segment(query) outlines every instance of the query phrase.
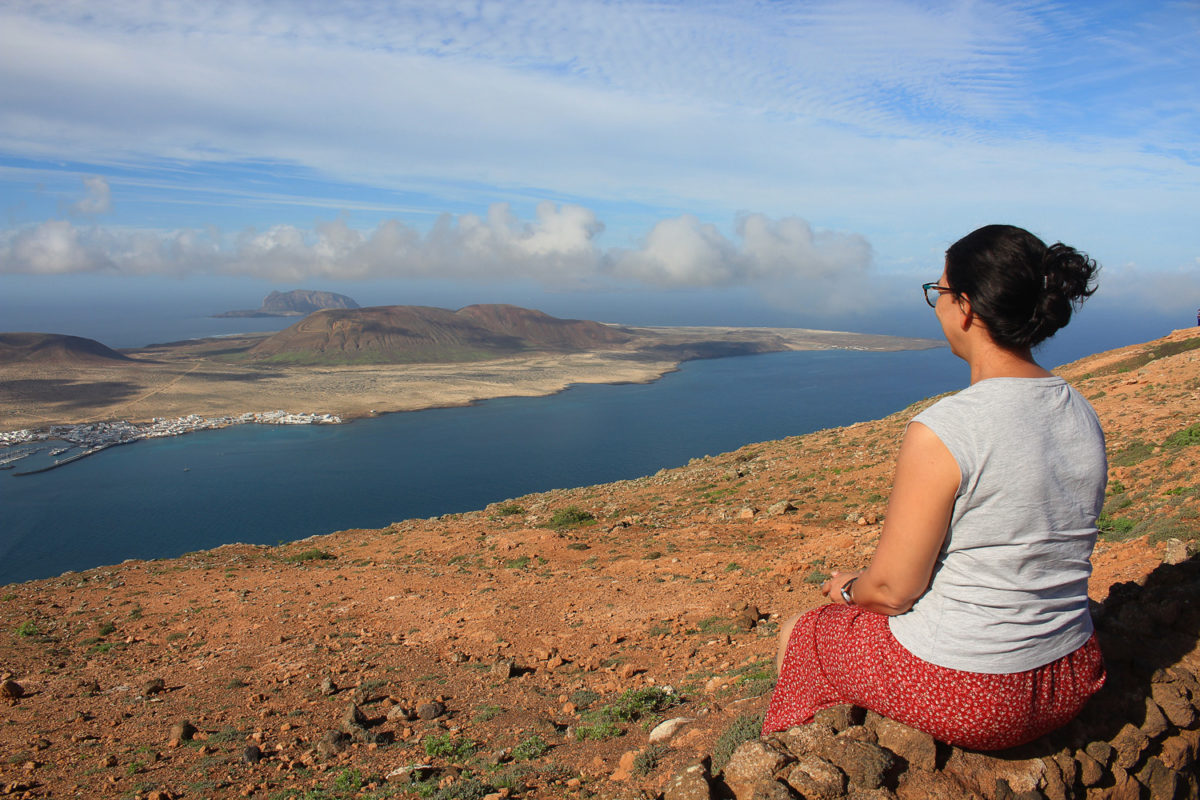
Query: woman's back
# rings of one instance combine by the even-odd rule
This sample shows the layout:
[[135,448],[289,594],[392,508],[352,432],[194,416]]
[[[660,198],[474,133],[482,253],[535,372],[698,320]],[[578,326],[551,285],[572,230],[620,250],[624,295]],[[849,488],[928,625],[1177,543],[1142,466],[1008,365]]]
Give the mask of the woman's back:
[[974,672],[1007,673],[1036,668],[1080,647],[1092,633],[1086,593],[1097,517],[1103,502],[1107,471],[1103,435],[1091,405],[1058,377],[1040,378],[995,378],[981,381],[931,407],[913,420],[934,432],[956,460],[962,475],[947,534],[928,590],[909,611],[890,619],[891,632],[915,655],[937,665]]

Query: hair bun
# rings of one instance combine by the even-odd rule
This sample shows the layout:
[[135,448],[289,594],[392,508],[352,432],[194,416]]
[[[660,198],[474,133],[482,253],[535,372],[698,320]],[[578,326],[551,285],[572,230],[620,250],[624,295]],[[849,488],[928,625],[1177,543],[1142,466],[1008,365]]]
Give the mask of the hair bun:
[[1047,247],[1042,240],[1025,230],[1012,225],[988,225],[962,238],[947,250],[946,273],[950,285],[970,298],[973,308],[987,327],[993,339],[1002,346],[1020,349],[1036,346],[1067,324],[1084,299],[1094,293],[1098,264],[1084,254],[1060,242]]
[[1036,305],[1031,323],[1036,327],[1033,339],[1039,341],[1051,335],[1068,323],[1074,311],[1095,291],[1094,278],[1098,268],[1095,261],[1071,247],[1060,242],[1047,248],[1042,260],[1043,280],[1042,292]]

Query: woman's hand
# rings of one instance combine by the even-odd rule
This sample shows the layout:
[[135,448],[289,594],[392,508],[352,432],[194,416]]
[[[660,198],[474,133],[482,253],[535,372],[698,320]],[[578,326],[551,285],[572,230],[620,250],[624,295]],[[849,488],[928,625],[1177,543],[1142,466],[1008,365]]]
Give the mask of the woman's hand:
[[822,594],[829,598],[832,602],[845,604],[841,590],[847,583],[863,574],[864,570],[858,570],[850,572],[841,572],[835,571],[831,573],[831,577],[822,583],[820,587]]

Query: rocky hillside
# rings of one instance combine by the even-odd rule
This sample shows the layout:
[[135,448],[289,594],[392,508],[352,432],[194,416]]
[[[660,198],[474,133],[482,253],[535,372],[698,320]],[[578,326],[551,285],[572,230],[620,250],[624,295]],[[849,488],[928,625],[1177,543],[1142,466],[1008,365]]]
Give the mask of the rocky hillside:
[[424,306],[390,306],[351,310],[320,310],[253,347],[247,354],[253,360],[281,363],[409,363],[474,361],[533,351],[571,352],[611,346],[633,338],[620,329],[590,321],[557,319],[538,311],[505,305],[472,305],[456,311]]
[[12,333],[0,333],[0,363],[10,363],[23,362],[31,364],[43,364],[68,367],[73,365],[87,366],[113,362],[133,363],[131,359],[93,339],[60,334],[16,332]]
[[1182,330],[1163,340],[1085,359],[1060,370],[1094,402],[1109,435],[1110,493],[1090,588],[1110,667],[1110,683],[1077,724],[1018,752],[984,755],[944,747],[909,729],[848,707],[825,712],[818,724],[760,741],[756,733],[773,681],[772,662],[779,619],[822,602],[817,585],[831,570],[863,566],[878,536],[900,434],[921,403],[884,419],[746,447],[634,480],[513,498],[471,513],[397,522],[385,529],[345,531],[277,547],[233,545],[165,561],[135,562],[0,588],[0,796],[25,797],[499,798],[652,797],[1067,798],[1195,796],[1200,660],[1194,539],[1199,535],[1200,335]]

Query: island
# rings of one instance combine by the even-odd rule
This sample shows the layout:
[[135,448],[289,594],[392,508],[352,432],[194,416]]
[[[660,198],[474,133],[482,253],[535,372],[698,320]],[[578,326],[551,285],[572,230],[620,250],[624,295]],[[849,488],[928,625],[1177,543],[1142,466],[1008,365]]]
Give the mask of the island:
[[104,422],[150,423],[153,419],[214,418],[242,419],[244,415],[276,410],[348,420],[393,412],[462,405],[496,397],[548,395],[577,383],[646,383],[676,369],[684,360],[797,350],[839,349],[894,351],[942,346],[934,340],[791,328],[717,327],[634,327],[556,318],[538,311],[507,305],[474,305],[456,311],[418,306],[389,306],[358,309],[325,309],[308,315],[284,331],[190,340],[117,351],[91,340],[52,334],[0,333],[0,433]]
[[273,291],[264,298],[259,309],[228,311],[212,315],[216,318],[279,317],[302,316],[323,309],[355,309],[361,306],[348,296],[330,292],[307,290],[293,290],[286,292]]

